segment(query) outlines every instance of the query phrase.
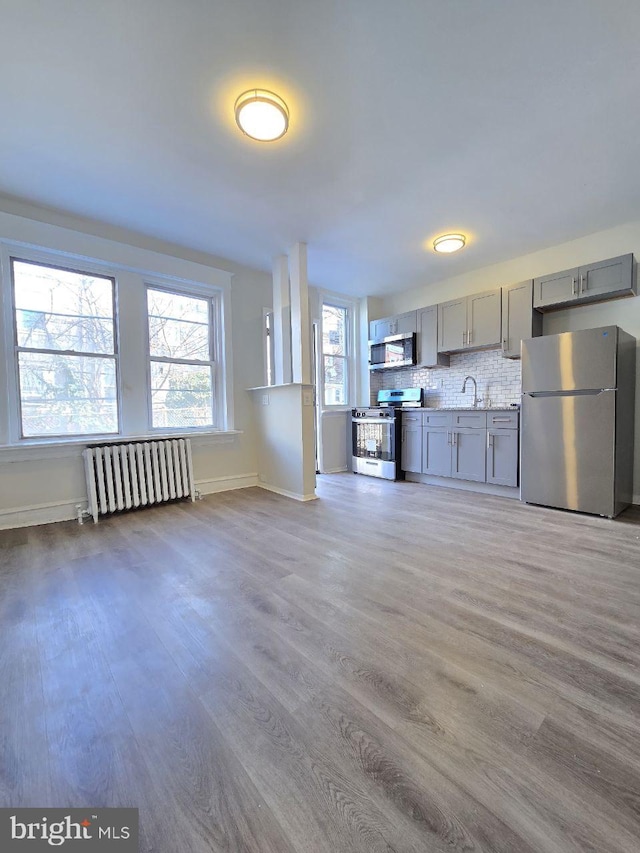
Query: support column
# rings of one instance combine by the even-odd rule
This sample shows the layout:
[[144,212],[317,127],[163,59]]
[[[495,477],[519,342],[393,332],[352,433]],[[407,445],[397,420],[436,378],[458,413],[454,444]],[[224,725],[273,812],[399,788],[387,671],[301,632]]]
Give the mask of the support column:
[[288,259],[284,254],[275,258],[273,264],[273,274],[274,354],[275,385],[280,385],[292,382],[291,351],[291,312],[289,278]]
[[307,247],[305,243],[298,243],[290,250],[290,288],[291,310],[291,348],[293,381],[304,384],[311,384],[310,340],[308,297],[307,258]]

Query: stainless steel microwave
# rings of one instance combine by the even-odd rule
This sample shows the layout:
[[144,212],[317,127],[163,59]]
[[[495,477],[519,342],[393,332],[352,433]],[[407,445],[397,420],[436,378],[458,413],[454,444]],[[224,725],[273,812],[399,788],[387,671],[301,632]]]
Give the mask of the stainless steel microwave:
[[407,333],[386,337],[380,340],[369,342],[369,366],[370,370],[389,368],[397,368],[416,364],[416,332]]

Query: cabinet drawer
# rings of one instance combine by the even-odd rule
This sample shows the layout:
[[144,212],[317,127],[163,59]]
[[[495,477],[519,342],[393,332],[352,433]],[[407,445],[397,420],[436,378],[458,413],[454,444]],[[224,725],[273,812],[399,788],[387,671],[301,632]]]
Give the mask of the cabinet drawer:
[[468,428],[486,428],[487,423],[486,412],[468,411],[455,411],[451,413],[453,426],[456,426]]
[[421,426],[422,424],[422,413],[418,411],[419,412],[413,412],[403,411],[402,414],[402,421],[404,425]]
[[518,427],[519,413],[516,411],[506,410],[502,411],[490,412],[486,413],[487,417],[487,425],[489,428],[512,429],[517,429]]
[[422,412],[423,422],[422,420],[424,426],[450,426],[452,423],[452,413],[449,411],[434,411],[433,413],[429,412]]

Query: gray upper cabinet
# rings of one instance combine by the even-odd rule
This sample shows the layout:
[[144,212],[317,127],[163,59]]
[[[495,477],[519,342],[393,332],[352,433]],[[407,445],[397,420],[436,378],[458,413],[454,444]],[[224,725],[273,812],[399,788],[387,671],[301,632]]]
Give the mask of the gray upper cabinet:
[[434,305],[417,311],[418,351],[418,366],[427,368],[442,367],[449,367],[450,359],[448,355],[438,352],[438,306]]
[[581,267],[578,281],[580,299],[589,300],[628,294],[635,284],[633,280],[633,255],[629,254],[620,257]]
[[532,298],[533,290],[533,280],[528,280],[502,288],[502,355],[507,358],[520,358],[521,340],[542,335],[542,314],[533,308]]
[[500,290],[493,290],[472,295],[467,298],[467,311],[468,333],[467,346],[474,347],[496,346],[500,344],[501,323],[501,299]]
[[534,279],[533,285],[534,289],[534,308],[542,308],[548,306],[564,304],[575,299],[577,295],[577,287],[579,268],[572,269]]
[[440,352],[450,352],[466,348],[468,331],[467,322],[467,301],[466,296],[458,299],[444,303],[438,304],[438,348]]
[[500,289],[475,294],[440,304],[438,308],[438,348],[442,353],[500,345],[501,309]]
[[406,334],[415,333],[417,330],[417,311],[411,311],[401,314],[400,314],[393,318],[395,331],[391,334]]
[[412,311],[390,317],[371,321],[369,330],[370,340],[378,340],[399,334],[410,334],[417,331],[417,311]]
[[533,303],[534,307],[543,310],[628,295],[636,295],[635,263],[632,253],[622,256],[556,273],[534,279],[534,292]]

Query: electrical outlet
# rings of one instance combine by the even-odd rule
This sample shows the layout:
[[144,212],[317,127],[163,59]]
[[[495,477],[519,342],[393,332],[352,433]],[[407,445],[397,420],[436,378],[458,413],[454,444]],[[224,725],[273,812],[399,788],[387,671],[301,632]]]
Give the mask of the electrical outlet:
[[265,406],[269,405],[270,401],[269,395],[268,394],[264,394],[263,396],[262,394],[262,405]]

